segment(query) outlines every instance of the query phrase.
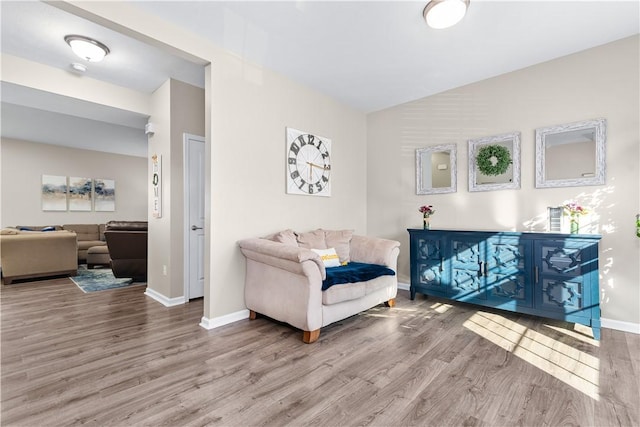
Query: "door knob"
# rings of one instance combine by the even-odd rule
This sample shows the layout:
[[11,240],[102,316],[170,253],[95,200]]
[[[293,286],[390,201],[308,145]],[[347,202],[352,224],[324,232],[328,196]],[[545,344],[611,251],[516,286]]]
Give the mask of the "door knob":
[[191,230],[196,231],[194,230],[203,229],[203,227],[197,227],[196,225],[192,225],[191,228]]

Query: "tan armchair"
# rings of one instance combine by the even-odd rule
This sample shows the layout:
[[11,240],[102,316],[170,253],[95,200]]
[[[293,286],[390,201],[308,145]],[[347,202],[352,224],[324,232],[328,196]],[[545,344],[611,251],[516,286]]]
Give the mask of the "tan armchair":
[[349,258],[351,262],[365,263],[385,266],[392,270],[394,274],[377,277],[370,280],[332,286],[326,290],[322,290],[323,281],[327,276],[327,271],[319,255],[308,248],[278,242],[263,238],[246,239],[239,242],[240,249],[246,258],[245,301],[252,320],[259,313],[303,330],[303,342],[312,343],[319,338],[321,328],[334,322],[344,319],[382,303],[393,306],[397,291],[397,260],[400,242],[378,238],[353,235],[348,243]]

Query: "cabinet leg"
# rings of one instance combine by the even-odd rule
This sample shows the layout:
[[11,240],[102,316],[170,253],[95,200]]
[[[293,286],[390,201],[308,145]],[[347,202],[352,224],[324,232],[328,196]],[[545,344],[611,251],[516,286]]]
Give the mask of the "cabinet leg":
[[410,292],[410,298],[411,300],[415,300],[416,292],[414,289],[411,289]]

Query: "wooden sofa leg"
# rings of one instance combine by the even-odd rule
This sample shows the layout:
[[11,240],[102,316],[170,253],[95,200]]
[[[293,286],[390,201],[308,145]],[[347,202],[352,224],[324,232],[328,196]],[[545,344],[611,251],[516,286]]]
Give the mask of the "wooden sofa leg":
[[316,329],[318,330],[310,331],[303,331],[303,342],[309,344],[313,343],[318,340],[320,333],[320,329]]
[[391,299],[387,301],[386,300],[385,305],[388,307],[394,307],[396,303],[395,300],[396,299]]
[[251,310],[250,309],[249,320],[255,320],[257,317],[257,313],[255,311]]

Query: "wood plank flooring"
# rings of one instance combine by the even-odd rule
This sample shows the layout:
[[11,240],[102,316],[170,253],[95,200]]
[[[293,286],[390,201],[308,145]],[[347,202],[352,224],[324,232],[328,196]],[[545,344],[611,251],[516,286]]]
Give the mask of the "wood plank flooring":
[[144,296],[144,286],[84,294],[67,277],[1,286],[1,426],[61,426],[85,424],[100,426],[254,426],[412,426],[640,426],[640,336],[604,329],[599,343],[570,324],[493,311],[421,296],[410,302],[408,292],[400,291],[395,309],[382,305],[323,329],[316,344],[302,344],[300,331],[267,318],[241,321],[209,332],[198,325],[203,312],[202,300],[169,309]]

